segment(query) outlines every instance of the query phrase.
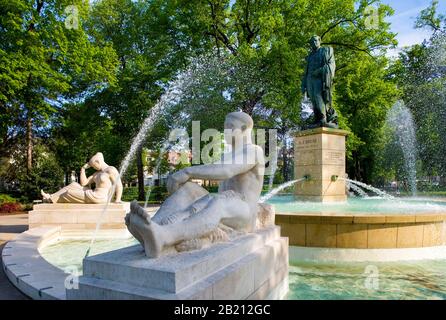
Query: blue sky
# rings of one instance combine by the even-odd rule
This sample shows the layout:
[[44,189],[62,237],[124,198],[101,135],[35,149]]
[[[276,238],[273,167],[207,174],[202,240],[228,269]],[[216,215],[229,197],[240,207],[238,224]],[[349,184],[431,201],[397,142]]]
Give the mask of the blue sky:
[[[417,43],[421,43],[425,38],[429,38],[430,34],[430,30],[414,29],[415,18],[421,10],[427,8],[430,4],[432,0],[382,0],[382,3],[390,5],[395,11],[394,15],[392,17],[388,17],[386,20],[391,23],[391,28],[393,32],[397,33],[398,46],[400,47],[409,46]],[[446,0],[439,0],[437,12],[446,13]]]

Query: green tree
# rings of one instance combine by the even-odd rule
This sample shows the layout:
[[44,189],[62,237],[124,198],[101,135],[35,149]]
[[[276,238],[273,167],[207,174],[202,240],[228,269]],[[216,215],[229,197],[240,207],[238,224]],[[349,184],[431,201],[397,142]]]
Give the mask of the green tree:
[[52,118],[59,110],[66,99],[72,99],[84,94],[102,89],[115,81],[115,53],[109,45],[100,46],[91,42],[81,25],[88,12],[88,2],[79,0],[1,0],[0,5],[0,82],[0,111],[2,115],[1,140],[4,156],[10,156],[11,145],[18,144],[23,146],[26,159],[22,164],[26,167],[28,175],[32,175],[34,163],[33,158],[39,150],[34,150],[34,143],[46,132]]
[[[97,42],[112,46],[116,52],[120,63],[119,68],[117,86],[100,92],[87,101],[112,121],[112,134],[120,139],[119,150],[115,150],[122,160],[132,140],[150,111],[166,88],[168,83],[179,70],[185,67],[187,55],[195,48],[197,52],[203,51],[203,42],[195,36],[190,37],[181,31],[186,23],[193,30],[194,20],[190,18],[187,7],[180,9],[175,6],[177,1],[168,2],[159,0],[151,1],[111,0],[103,0],[94,5],[87,28],[89,32]],[[143,144],[141,145],[136,156],[136,163],[139,192],[138,197],[140,201],[145,199],[144,184]],[[166,123],[161,121],[149,135],[149,144],[159,138],[167,136],[167,130]]]
[[445,68],[446,60],[444,53],[446,49],[446,20],[445,16],[437,13],[438,1],[432,1],[430,6],[420,12],[415,24],[416,28],[426,28],[432,32],[430,39],[406,49],[401,52],[399,58],[392,67],[392,72],[396,81],[403,92],[403,100],[412,112],[417,129],[418,153],[421,159],[421,166],[422,174],[429,176],[441,175],[445,184],[446,162],[443,155],[446,151],[446,109],[445,105],[446,95],[446,72]]
[[[299,89],[305,63],[305,56],[309,53],[308,40],[314,34],[320,35],[323,43],[334,47],[337,61],[336,88],[334,106],[341,116],[341,127],[352,131],[348,142],[349,170],[352,177],[369,181],[372,171],[364,172],[372,163],[387,110],[393,103],[397,94],[394,83],[387,77],[388,60],[385,56],[386,50],[396,44],[395,37],[384,18],[393,13],[392,9],[379,1],[325,0],[316,2],[307,0],[302,1],[290,0],[277,1],[255,0],[224,1],[220,0],[196,0],[187,2],[187,6],[193,10],[197,27],[201,27],[201,34],[212,41],[222,62],[216,68],[212,67],[182,104],[183,110],[188,110],[193,120],[201,120],[203,129],[210,127],[220,128],[226,111],[240,109],[254,116],[258,126],[277,129],[285,147],[291,129],[299,129],[302,97]],[[369,17],[367,12],[370,6],[374,6],[378,15],[377,26],[368,25]],[[288,170],[287,152],[284,147],[281,161],[284,176]],[[249,69],[250,73],[242,72],[237,73],[237,69]]]

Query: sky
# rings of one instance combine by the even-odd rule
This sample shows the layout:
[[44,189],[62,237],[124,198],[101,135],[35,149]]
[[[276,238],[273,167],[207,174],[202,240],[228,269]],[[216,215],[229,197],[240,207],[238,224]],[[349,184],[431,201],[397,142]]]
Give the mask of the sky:
[[[393,32],[397,33],[398,47],[409,46],[418,43],[422,43],[423,39],[428,39],[431,33],[429,30],[419,29],[415,29],[414,26],[415,20],[420,11],[430,6],[431,0],[381,0],[382,3],[390,5],[395,11],[394,15],[385,19],[391,23],[391,28]],[[446,13],[446,0],[439,0],[439,4],[437,8],[437,12],[442,13]]]

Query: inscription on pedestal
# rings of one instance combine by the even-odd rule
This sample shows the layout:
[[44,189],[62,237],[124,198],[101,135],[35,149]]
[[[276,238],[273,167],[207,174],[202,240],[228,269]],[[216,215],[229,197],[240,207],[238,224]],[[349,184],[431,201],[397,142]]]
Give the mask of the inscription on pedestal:
[[345,161],[345,152],[337,151],[326,151],[323,153],[323,157],[324,163],[336,165],[344,165]]
[[301,137],[297,139],[297,149],[300,150],[308,150],[320,148],[321,144],[321,138],[319,137]]
[[295,193],[299,198],[306,199],[312,201],[346,201],[345,186],[345,181],[340,179],[335,181],[331,179],[334,176],[340,177],[345,175],[345,141],[346,131],[333,129],[319,128],[318,129],[301,132],[295,137],[295,173],[296,179],[300,178],[306,175],[311,177],[311,181],[302,181],[296,184]]

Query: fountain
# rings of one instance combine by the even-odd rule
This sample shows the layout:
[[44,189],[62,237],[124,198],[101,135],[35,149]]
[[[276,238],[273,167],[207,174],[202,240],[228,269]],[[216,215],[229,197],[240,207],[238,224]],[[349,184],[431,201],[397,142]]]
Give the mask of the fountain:
[[[345,177],[345,140],[346,132],[329,128],[320,128],[299,132],[295,138],[295,176],[303,177],[284,184],[262,197],[276,207],[276,221],[282,228],[282,234],[290,238],[290,261],[315,260],[321,261],[330,260],[368,261],[373,260],[404,260],[443,257],[445,240],[444,225],[446,218],[446,203],[430,200],[416,199],[398,199],[375,187]],[[295,185],[294,197],[277,195],[279,191],[291,185]],[[346,198],[346,184],[363,197]],[[363,189],[376,195],[370,197]],[[335,185],[342,182],[340,186]]]
[[340,178],[338,179],[342,179],[346,181],[351,185],[354,186],[361,187],[370,191],[377,194],[379,196],[386,199],[393,199],[395,198],[384,191],[367,184],[362,182],[350,179],[344,178]]
[[294,140],[295,148],[295,177],[300,178],[306,176],[309,178],[297,182],[295,188],[295,195],[297,199],[304,201],[316,201],[327,202],[338,201],[342,202],[346,200],[346,180],[337,178],[345,176],[345,138],[349,132],[342,130],[322,127],[320,128],[307,130],[297,133]]
[[[346,178],[345,161],[345,140],[348,132],[338,129],[336,114],[331,107],[331,93],[335,64],[332,49],[320,47],[320,39],[316,36],[311,39],[312,55],[309,59],[302,85],[303,96],[309,96],[314,116],[307,129],[296,133],[294,139],[295,181],[290,181],[282,186],[295,185],[294,196],[276,196],[271,192],[263,197],[276,207],[276,222],[281,226],[282,234],[289,238],[290,250],[290,261],[315,260],[355,261],[406,260],[444,257],[446,207],[444,202],[418,199],[396,199],[383,191],[367,184]],[[389,113],[387,123],[394,128],[397,139],[404,152],[405,161],[412,192],[416,194],[416,145],[413,121],[409,111],[402,103],[396,103]],[[347,198],[347,185],[365,197],[364,189],[377,195],[372,197]],[[308,101],[306,97],[301,104],[308,110]],[[321,54],[321,62],[314,57]],[[316,77],[314,70],[321,70]],[[320,86],[318,81],[322,82],[325,86]],[[280,185],[277,190],[283,189]]]
[[[413,198],[405,199],[397,199],[383,191],[362,182],[346,178],[345,167],[345,139],[347,132],[337,129],[321,127],[302,131],[295,135],[295,175],[298,179],[285,183],[262,197],[276,207],[276,223],[281,226],[283,235],[289,237],[290,251],[290,261],[314,260],[321,261],[331,260],[342,261],[373,261],[412,260],[443,257],[445,253],[444,244],[445,239],[444,224],[446,220],[446,203],[438,201]],[[294,196],[277,194],[283,189],[295,185]],[[347,198],[346,194],[347,185],[363,197]],[[370,196],[364,190],[372,194]]]
[[414,121],[410,110],[406,107],[402,101],[397,101],[388,112],[386,122],[387,127],[393,130],[394,135],[403,153],[405,167],[409,188],[413,196],[416,196],[417,190],[417,183],[416,179],[417,173],[416,169],[417,147]]
[[[184,198],[176,196],[176,201],[165,201],[163,208],[153,216],[134,204],[127,220],[127,226],[136,239],[98,231],[107,226],[110,216],[110,204],[100,204],[101,216],[90,217],[90,226],[95,226],[95,233],[86,235],[56,226],[38,226],[20,235],[17,240],[6,245],[1,256],[6,275],[18,288],[34,299],[103,298],[211,299],[246,298],[282,298],[288,287],[288,274],[292,280],[290,297],[307,297],[308,284],[318,287],[325,280],[320,274],[328,273],[336,280],[332,292],[346,291],[338,297],[359,297],[361,277],[370,266],[370,262],[387,270],[391,261],[442,259],[446,258],[444,225],[446,220],[446,202],[414,198],[406,199],[394,198],[372,186],[345,178],[345,140],[348,132],[337,129],[336,116],[327,100],[327,107],[319,105],[317,125],[295,135],[295,179],[273,189],[260,198],[260,188],[252,188],[259,181],[250,181],[249,193],[255,192],[257,197],[252,204],[259,202],[255,229],[248,233],[244,230],[233,230],[223,223],[225,204],[236,202],[238,220],[242,214],[245,194],[237,194],[232,188],[215,196],[221,200],[208,217],[185,226],[174,214],[162,217],[165,207],[178,208],[184,206]],[[188,71],[177,79],[144,122],[120,168],[120,176],[126,171],[132,158],[156,119],[164,109],[181,98],[181,90],[190,75]],[[180,183],[185,175],[200,176],[204,174],[202,168],[178,172],[170,185],[175,190],[199,190],[192,182]],[[188,213],[190,218],[204,210],[199,199]],[[150,238],[150,223],[161,222],[156,237]],[[445,269],[430,262],[423,270],[440,271]],[[400,269],[396,267],[390,271],[405,286]],[[333,260],[343,273],[342,282],[333,270]],[[346,194],[347,186],[362,196],[347,198]],[[208,234],[204,229],[209,225],[216,227],[214,217],[218,218],[218,227]],[[282,191],[295,185],[294,194],[280,195]],[[409,292],[426,290],[418,280],[416,289]],[[300,266],[288,266],[288,253],[291,263],[300,262]],[[436,284],[431,278],[424,281],[431,287]],[[310,92],[310,100],[314,101],[318,93]],[[415,266],[403,269],[420,273]],[[83,274],[79,282],[74,275],[79,271]],[[213,197],[202,193],[204,200],[209,201]],[[85,252],[95,254],[84,259]],[[159,247],[155,240],[165,240]],[[333,60],[327,70],[335,66]],[[185,191],[183,197],[192,194]],[[111,194],[116,192],[114,184]]]
[[280,192],[285,189],[292,186],[297,183],[303,181],[307,179],[308,178],[304,177],[302,178],[286,182],[275,188],[271,190],[265,195],[261,197],[259,201],[260,203],[264,203],[270,199],[275,196]]
[[347,185],[348,188],[353,190],[355,192],[360,196],[365,198],[368,197],[367,193],[364,191],[358,186],[352,183],[348,182]]
[[[212,299],[281,298],[287,291],[288,256],[286,239],[280,237],[279,228],[274,225],[274,212],[270,205],[258,204],[264,179],[265,163],[263,150],[251,142],[253,120],[248,114],[241,112],[232,112],[225,117],[225,140],[231,143],[231,150],[215,163],[188,167],[170,176],[167,185],[170,196],[152,217],[135,200],[131,205],[131,210],[125,219],[128,230],[141,244],[86,258],[83,262],[83,275],[79,280],[79,290],[66,289],[68,299],[130,299],[134,298],[163,299]],[[222,179],[218,193],[213,195],[191,180],[198,179]],[[236,280],[249,269],[242,282]]]

